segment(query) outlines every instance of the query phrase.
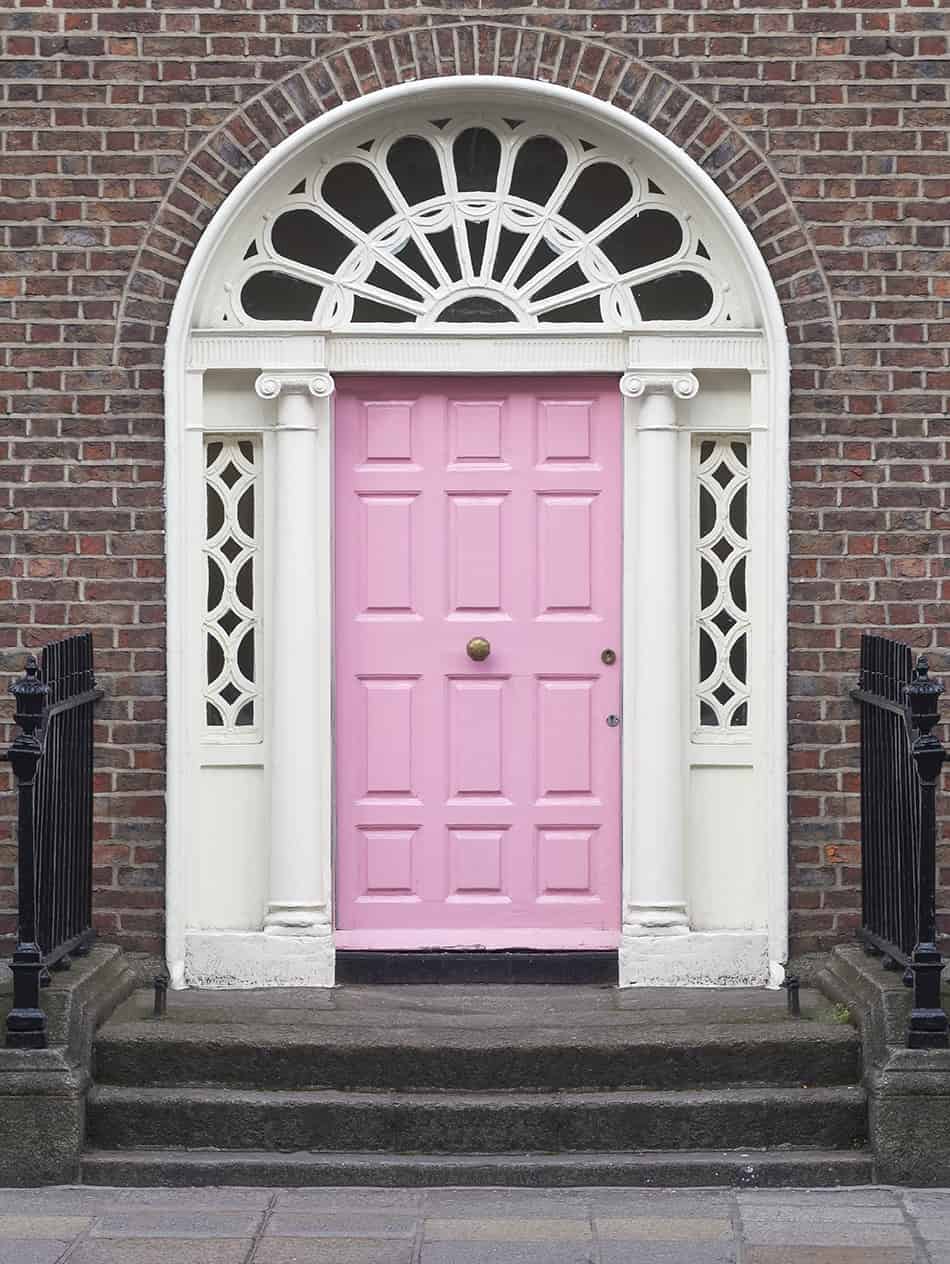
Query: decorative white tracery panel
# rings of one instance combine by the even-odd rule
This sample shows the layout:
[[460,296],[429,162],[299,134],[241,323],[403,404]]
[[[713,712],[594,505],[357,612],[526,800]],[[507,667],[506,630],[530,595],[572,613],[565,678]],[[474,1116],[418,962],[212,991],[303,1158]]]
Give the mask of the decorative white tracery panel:
[[206,568],[205,609],[203,621],[205,644],[205,726],[209,736],[251,738],[259,722],[258,707],[259,607],[256,601],[256,570],[259,547],[257,488],[260,472],[260,450],[251,438],[207,437],[205,443],[205,467],[206,525],[204,549]]
[[694,667],[697,682],[694,697],[695,723],[700,730],[736,731],[749,726],[749,642],[750,632],[748,588],[749,533],[748,522],[749,448],[748,439],[700,437],[694,441],[698,569],[696,585],[696,635],[694,645]]
[[224,282],[228,298],[222,318],[244,326],[273,322],[307,322],[328,330],[371,325],[548,327],[569,324],[629,329],[650,321],[722,325],[730,321],[727,280],[701,239],[692,217],[622,150],[607,148],[551,124],[482,115],[474,117],[433,118],[402,130],[376,135],[333,156],[294,186],[260,222],[238,269]]

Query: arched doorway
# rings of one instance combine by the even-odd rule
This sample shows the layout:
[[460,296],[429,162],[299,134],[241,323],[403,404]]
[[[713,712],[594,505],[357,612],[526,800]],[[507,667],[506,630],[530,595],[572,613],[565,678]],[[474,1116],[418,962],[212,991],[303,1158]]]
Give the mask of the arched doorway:
[[[331,984],[336,943],[346,946],[618,947],[622,982],[774,982],[785,954],[784,638],[787,351],[777,299],[761,259],[735,211],[696,166],[655,132],[610,107],[546,85],[481,78],[432,81],[388,90],[317,120],[269,155],[228,198],[194,255],[177,301],[168,345],[169,603],[180,653],[170,652],[169,963],[178,985]],[[474,637],[492,646],[487,660],[465,654]]]

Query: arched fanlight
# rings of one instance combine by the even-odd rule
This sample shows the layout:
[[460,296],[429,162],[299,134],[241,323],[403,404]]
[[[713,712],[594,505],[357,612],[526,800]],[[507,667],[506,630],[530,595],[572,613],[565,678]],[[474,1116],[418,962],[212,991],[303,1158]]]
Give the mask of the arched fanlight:
[[533,126],[521,119],[478,117],[423,120],[400,132],[373,135],[336,156],[287,191],[284,202],[261,219],[253,238],[245,242],[239,274],[227,285],[234,319],[241,325],[301,323],[327,329],[370,326],[463,327],[482,325],[542,328],[575,325],[626,328],[659,322],[718,324],[729,320],[726,285],[689,215],[628,157],[552,126]]

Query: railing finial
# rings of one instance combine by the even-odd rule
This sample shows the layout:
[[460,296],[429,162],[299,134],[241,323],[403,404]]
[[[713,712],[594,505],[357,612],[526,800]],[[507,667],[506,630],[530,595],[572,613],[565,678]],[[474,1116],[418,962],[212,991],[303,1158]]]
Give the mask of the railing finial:
[[929,734],[939,721],[939,700],[945,689],[940,682],[929,677],[929,663],[927,657],[921,653],[914,668],[912,681],[904,687],[905,699],[910,709],[913,728],[922,736]]
[[40,679],[37,659],[31,654],[26,659],[25,674],[10,684],[10,691],[14,696],[16,707],[15,722],[27,736],[32,736],[42,722],[44,709],[49,692],[49,686]]

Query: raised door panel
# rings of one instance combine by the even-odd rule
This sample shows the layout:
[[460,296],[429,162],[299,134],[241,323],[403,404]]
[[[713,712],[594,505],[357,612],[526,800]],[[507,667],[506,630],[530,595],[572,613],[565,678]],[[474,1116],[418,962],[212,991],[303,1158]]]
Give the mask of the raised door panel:
[[491,493],[472,494],[451,492],[446,497],[448,512],[445,544],[448,552],[449,592],[448,617],[459,619],[477,617],[506,618],[504,591],[509,577],[506,572],[503,544],[506,525],[506,508],[507,494]]

